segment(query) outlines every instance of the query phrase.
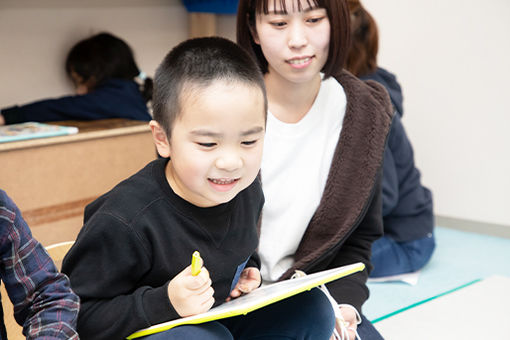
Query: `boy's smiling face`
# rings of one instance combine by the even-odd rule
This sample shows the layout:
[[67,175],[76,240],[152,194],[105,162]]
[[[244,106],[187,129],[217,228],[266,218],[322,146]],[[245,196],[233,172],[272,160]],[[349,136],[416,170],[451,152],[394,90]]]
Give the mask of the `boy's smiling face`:
[[264,98],[262,90],[257,86],[237,81],[231,82],[217,80],[207,87],[184,87],[183,91],[189,94],[180,97],[181,111],[174,123],[169,142],[165,148],[157,144],[159,153],[163,156],[171,156],[166,171],[167,180],[176,194],[196,206],[209,207],[230,201],[241,191],[250,185],[257,175],[260,168],[265,130]]

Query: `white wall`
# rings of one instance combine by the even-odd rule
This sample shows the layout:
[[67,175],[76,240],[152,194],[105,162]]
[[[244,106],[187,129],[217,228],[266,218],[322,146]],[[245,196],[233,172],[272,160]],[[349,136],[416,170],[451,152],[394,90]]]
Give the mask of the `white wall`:
[[169,50],[182,40],[188,38],[188,14],[179,0],[109,0],[105,1],[95,0],[90,1],[70,0],[0,0],[0,96],[0,107],[42,98],[59,96],[71,93],[73,89],[65,73],[64,64],[67,53],[71,46],[79,40],[104,30],[109,31],[127,41],[134,51],[137,62],[140,68],[152,76],[157,66]]
[[[416,161],[423,174],[423,181],[434,193],[436,214],[510,226],[510,132],[510,106],[509,102],[510,56],[510,4],[507,0],[465,1],[457,0],[445,1],[363,0],[378,22],[381,36],[379,64],[396,73],[404,89],[405,109],[404,123],[415,150]],[[109,30],[125,39],[134,48],[139,66],[150,76],[169,49],[188,36],[188,17],[180,0],[6,0],[0,0],[0,107],[29,100],[70,93],[72,89],[66,78],[63,65],[67,51],[75,41],[100,30]],[[235,17],[219,15],[217,27],[220,35],[235,39]]]
[[364,0],[364,4],[378,22],[380,31],[380,43],[379,64],[396,74],[404,90],[404,123],[414,147],[417,164],[422,172],[424,183],[433,190],[435,202],[435,214],[510,226],[510,65],[510,2],[506,0],[449,0],[412,1],[398,0]]

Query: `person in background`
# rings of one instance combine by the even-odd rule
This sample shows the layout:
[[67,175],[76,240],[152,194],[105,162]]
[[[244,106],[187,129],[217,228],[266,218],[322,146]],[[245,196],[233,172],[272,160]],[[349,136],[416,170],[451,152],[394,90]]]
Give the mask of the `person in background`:
[[[28,104],[0,109],[0,125],[34,121],[39,122],[73,120],[94,120],[112,118],[122,118],[145,121],[149,121],[151,117],[147,105],[152,97],[152,79],[139,69],[135,61],[133,53],[127,43],[112,34],[103,32],[92,36],[79,42],[71,48],[67,56],[65,66],[67,74],[74,84],[76,95],[38,101]],[[139,85],[136,79],[144,83]]]
[[394,117],[384,156],[382,187],[384,236],[372,244],[372,263],[375,267],[369,276],[374,277],[380,277],[417,271],[423,267],[430,259],[435,248],[435,239],[433,233],[434,223],[432,193],[420,183],[420,173],[415,166],[412,146],[406,134],[401,120],[403,113],[403,98],[401,88],[394,75],[377,65],[378,41],[378,32],[376,22],[370,14],[362,5],[359,0],[348,0],[352,29],[351,33],[352,39],[347,59],[347,69],[362,80],[374,80],[385,86],[390,96],[396,114]]
[[[50,257],[41,244],[32,237],[30,229],[23,218],[18,208],[8,195],[0,188],[0,278],[9,296],[0,298],[11,300],[14,307],[14,315],[16,320],[23,328],[23,333],[27,339],[59,339],[66,340],[79,338],[75,329],[79,310],[79,298],[71,290],[69,280],[64,274],[59,273]],[[0,305],[0,340],[7,339],[6,331],[3,319],[3,311]]]
[[[234,42],[221,38],[197,38],[180,43],[166,56],[155,73],[154,120],[150,122],[154,141],[161,158],[150,163],[144,168],[86,207],[84,224],[75,243],[64,259],[62,271],[68,274],[73,288],[83,301],[77,328],[82,339],[105,340],[122,339],[137,330],[159,323],[204,312],[244,293],[248,293],[260,286],[257,225],[264,200],[260,182],[258,178],[265,132],[267,102],[263,77],[253,59]],[[281,339],[304,339],[327,340],[334,328],[334,314],[328,299],[319,289],[313,289],[285,300],[241,316],[194,325],[185,325],[145,337],[152,340]],[[204,265],[198,275],[192,276],[190,261],[195,249],[200,252]]]
[[382,339],[376,329],[362,314],[362,306],[369,294],[366,282],[370,269],[371,245],[383,233],[380,176],[386,139],[390,128],[393,111],[390,100],[383,86],[375,82],[365,83],[343,69],[347,55],[350,37],[350,23],[346,0],[240,0],[237,15],[237,42],[256,57],[265,78],[269,107],[261,175],[266,202],[263,209],[259,252],[262,264],[261,271],[264,282],[272,282],[289,278],[297,269],[309,273],[358,262],[365,263],[366,270],[326,285],[334,299],[339,331],[346,323],[349,339],[355,339],[357,331],[362,340]]

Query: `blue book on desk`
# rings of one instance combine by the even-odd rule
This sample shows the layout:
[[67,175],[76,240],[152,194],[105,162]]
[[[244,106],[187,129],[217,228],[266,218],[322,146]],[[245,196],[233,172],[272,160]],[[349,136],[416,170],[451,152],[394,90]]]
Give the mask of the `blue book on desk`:
[[23,123],[0,126],[0,143],[24,140],[38,138],[50,137],[75,134],[79,131],[77,127],[64,126],[33,122],[27,122]]

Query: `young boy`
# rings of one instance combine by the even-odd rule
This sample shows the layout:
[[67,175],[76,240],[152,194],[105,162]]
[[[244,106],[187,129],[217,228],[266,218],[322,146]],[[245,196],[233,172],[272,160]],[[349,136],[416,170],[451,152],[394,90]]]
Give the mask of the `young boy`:
[[[82,306],[78,321],[78,330],[81,339],[122,339],[135,331],[161,322],[205,312],[213,306],[257,288],[261,284],[259,259],[255,252],[258,242],[256,227],[264,200],[260,184],[256,178],[260,167],[265,129],[267,106],[263,77],[250,57],[234,43],[222,38],[199,38],[181,43],[166,56],[155,75],[154,120],[149,123],[158,152],[164,159],[155,160],[88,206],[85,211],[85,223],[73,247],[64,260],[63,271],[69,275],[73,288],[81,298]],[[245,317],[197,325],[183,326],[147,337],[147,339],[224,339],[241,338]],[[198,275],[192,276],[190,265],[192,253],[197,249],[205,264]],[[283,322],[287,332],[294,332],[296,325]],[[314,293],[311,299],[327,303],[327,299]],[[291,315],[282,314],[280,318],[301,322]],[[333,320],[324,332],[329,338],[333,325]],[[249,324],[263,328],[258,319]],[[296,303],[310,303],[307,299]],[[277,316],[282,311],[274,309]]]

